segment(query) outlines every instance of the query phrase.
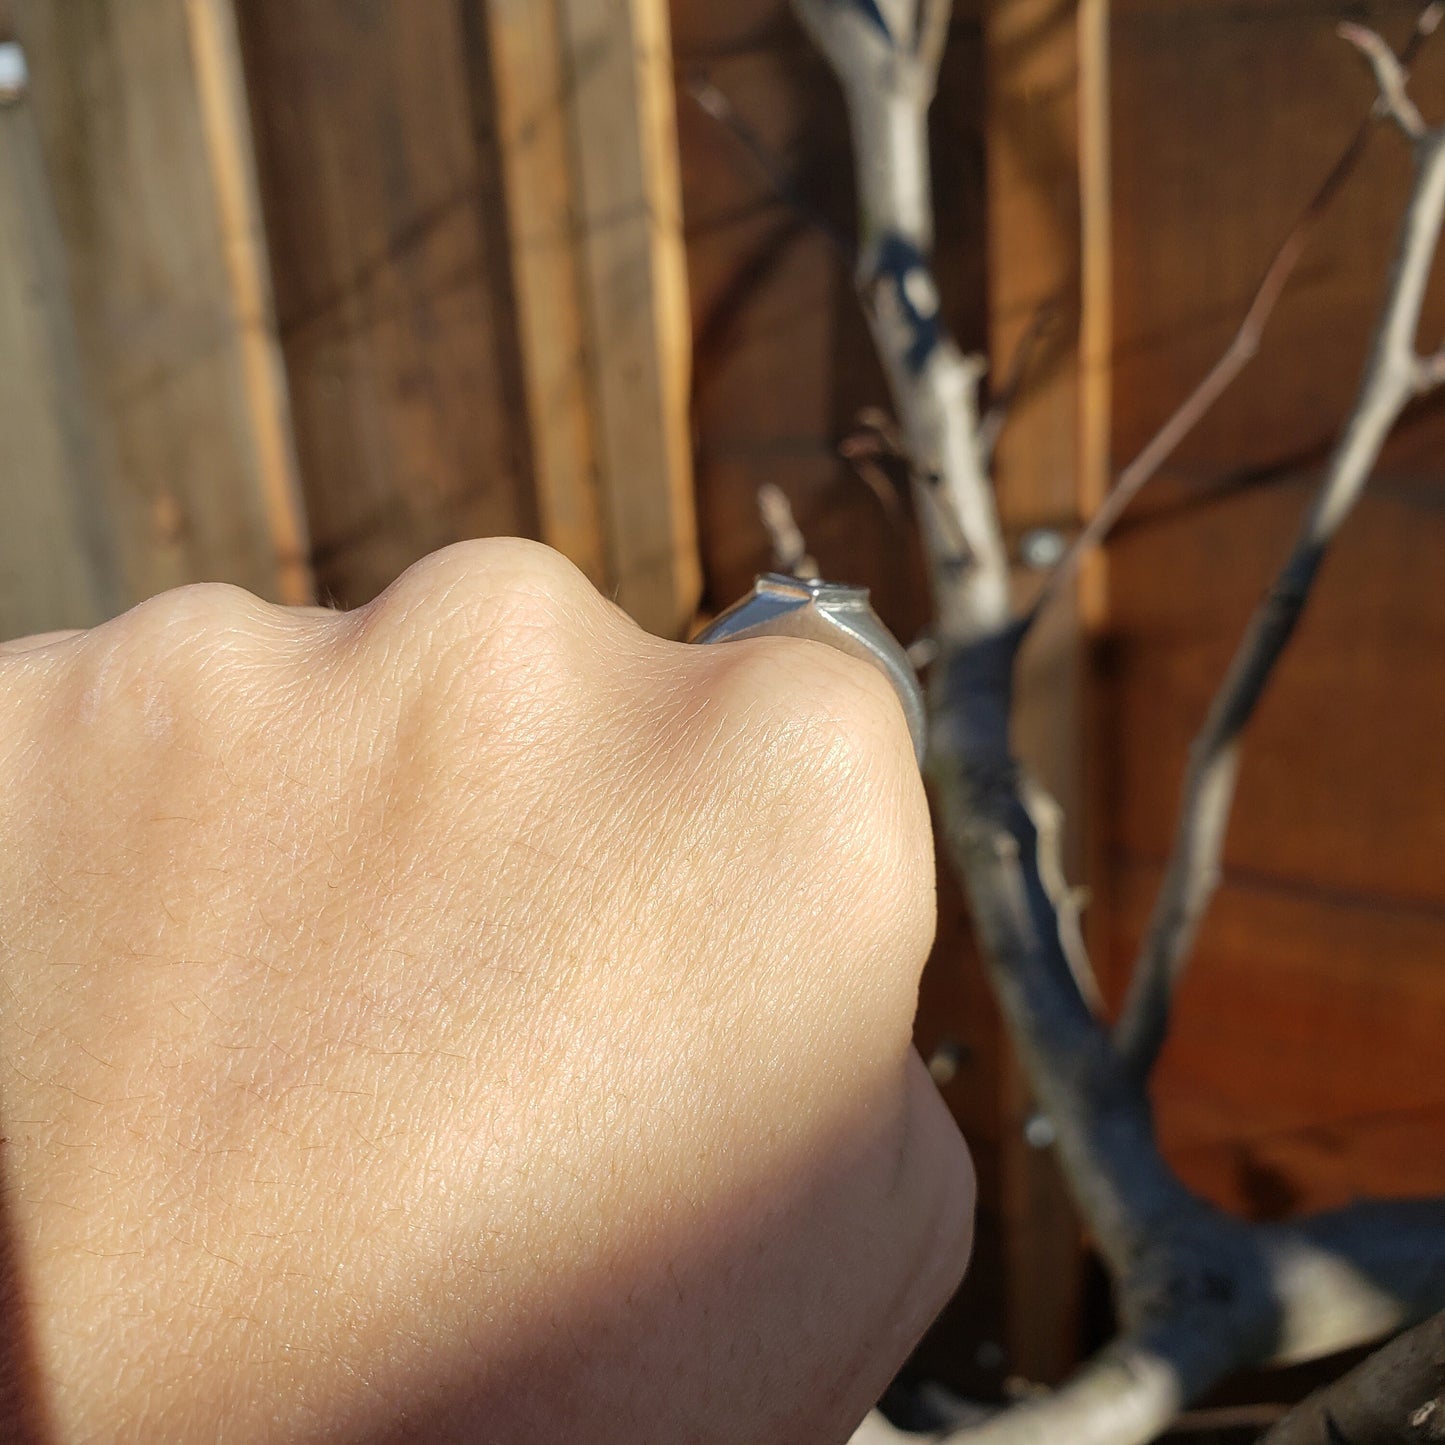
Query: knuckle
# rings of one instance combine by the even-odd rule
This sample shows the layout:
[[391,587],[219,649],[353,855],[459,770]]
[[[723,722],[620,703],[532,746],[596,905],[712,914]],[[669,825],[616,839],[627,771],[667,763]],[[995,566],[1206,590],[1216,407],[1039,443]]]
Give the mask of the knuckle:
[[363,629],[388,635],[399,633],[411,644],[415,656],[451,654],[460,646],[502,654],[542,645],[562,632],[562,623],[580,610],[586,614],[597,608],[601,601],[583,574],[557,552],[538,543],[514,538],[485,538],[454,544],[418,561],[359,614]]
[[[121,615],[32,658],[37,679],[44,668],[39,715],[55,756],[63,756],[67,746],[84,761],[80,772],[92,781],[104,775],[117,787],[122,779],[156,781],[169,767],[180,774],[179,756],[198,766],[277,722],[297,692],[285,663],[293,655],[284,644],[296,634],[287,612],[229,584],[203,583],[159,593]],[[26,653],[14,661],[27,665]]]
[[270,610],[268,605],[241,588],[228,583],[207,582],[190,584],[158,594],[142,602],[110,624],[131,639],[163,652],[173,643],[189,643],[199,638],[213,639],[222,636],[235,636],[255,629],[263,610]]
[[914,956],[920,968],[934,924],[933,853],[927,808],[905,720],[890,684],[874,667],[823,645],[784,637],[721,644],[715,661],[717,702],[727,721],[711,730],[732,737],[732,747],[746,749],[769,774],[773,807],[806,833],[822,866],[839,882],[840,922],[885,942],[896,968],[899,950]]
[[200,692],[247,675],[256,664],[271,657],[270,641],[282,628],[285,611],[227,583],[196,583],[158,594],[85,635],[82,651],[91,686],[99,692],[115,692],[163,680],[168,688]]
[[533,541],[488,538],[455,544],[419,561],[355,616],[355,638],[368,667],[383,666],[397,673],[400,691],[412,697],[439,737],[488,738],[518,746],[577,720],[586,704],[587,680],[598,678],[599,661],[609,657],[609,636],[618,626],[588,579],[559,553]]
[[548,608],[584,595],[592,589],[581,573],[560,554],[542,544],[518,538],[480,538],[452,544],[417,561],[361,613],[381,617],[391,624],[409,624],[429,632],[448,625],[471,631],[488,626],[514,609]]
[[911,767],[911,748],[901,710],[888,682],[871,666],[822,644],[787,638],[766,638],[722,645],[717,674],[723,708],[743,720],[755,744],[791,761],[799,786],[806,784],[841,806],[851,801],[870,811],[879,790],[892,790]]

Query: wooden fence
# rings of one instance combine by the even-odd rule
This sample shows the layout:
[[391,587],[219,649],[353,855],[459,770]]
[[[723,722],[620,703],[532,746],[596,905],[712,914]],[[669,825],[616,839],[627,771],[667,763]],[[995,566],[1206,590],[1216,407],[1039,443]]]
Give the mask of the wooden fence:
[[[550,540],[656,632],[683,636],[699,607],[728,602],[768,558],[755,495],[765,480],[786,489],[826,571],[871,585],[885,618],[907,639],[926,625],[927,596],[906,516],[882,464],[845,465],[838,446],[886,396],[848,278],[852,197],[845,122],[831,79],[776,0],[314,0],[11,0],[0,33],[22,43],[30,83],[0,103],[0,634],[85,624],[193,577],[228,579],[280,600],[365,601],[417,556],[461,536],[516,531]],[[1002,367],[1043,305],[1054,317],[1000,445],[998,480],[1022,591],[1036,583],[1026,538],[1068,533],[1227,340],[1272,250],[1371,102],[1369,77],[1331,33],[1344,5],[1263,0],[959,0],[935,117],[940,279],[953,329]],[[1225,1204],[1261,1215],[1322,1206],[1357,1193],[1445,1191],[1445,764],[1445,587],[1445,421],[1438,406],[1410,415],[1345,540],[1252,735],[1219,905],[1204,930],[1155,1091],[1163,1140],[1188,1180]],[[1321,449],[1349,403],[1405,182],[1404,150],[1382,130],[1319,233],[1250,373],[1190,440],[1039,641],[1026,666],[1020,743],[1070,809],[1072,867],[1091,887],[1088,929],[1106,992],[1118,997],[1166,851],[1189,734],[1289,531]],[[1005,1372],[1056,1378],[1080,1348],[1085,1250],[1046,1152],[1025,1141],[1031,1103],[1011,1066],[954,891],[944,877],[938,954],[924,982],[918,1042],[953,1070],[944,1090],[976,1152],[982,1184],[979,1261],[932,1357],[975,1388]],[[1428,113],[1445,113],[1445,44],[1422,58],[1415,87]],[[1399,0],[1348,6],[1398,41],[1416,8]],[[1445,321],[1438,293],[1427,310],[1427,341]]]
[[320,0],[36,0],[16,13],[32,83],[0,120],[6,271],[3,422],[16,447],[5,486],[37,516],[0,533],[0,626],[9,631],[86,621],[190,577],[229,579],[282,601],[319,594],[347,605],[370,597],[417,556],[464,535],[522,532],[552,540],[652,628],[675,635],[689,624],[699,594],[687,423],[687,321],[666,9],[661,0],[373,4]]

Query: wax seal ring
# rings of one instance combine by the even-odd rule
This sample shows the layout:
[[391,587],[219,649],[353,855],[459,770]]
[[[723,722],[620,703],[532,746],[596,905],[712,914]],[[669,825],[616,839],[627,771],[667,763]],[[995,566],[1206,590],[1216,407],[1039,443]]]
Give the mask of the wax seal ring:
[[924,759],[927,727],[924,699],[908,655],[872,610],[867,588],[776,574],[759,575],[750,594],[719,615],[694,641],[707,644],[761,636],[791,636],[824,643],[879,668],[890,683],[902,707],[920,767]]

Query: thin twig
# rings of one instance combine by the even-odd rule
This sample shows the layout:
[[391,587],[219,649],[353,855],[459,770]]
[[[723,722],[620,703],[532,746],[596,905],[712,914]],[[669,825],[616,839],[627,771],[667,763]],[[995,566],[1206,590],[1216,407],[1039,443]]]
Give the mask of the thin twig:
[[688,77],[686,91],[703,112],[720,125],[746,154],[772,194],[825,239],[837,256],[850,268],[854,262],[854,248],[849,240],[791,178],[781,162],[739,112],[731,97],[707,76],[699,74]]
[[805,579],[815,579],[820,575],[816,560],[809,554],[805,538],[795,519],[788,496],[773,483],[764,483],[758,488],[757,500],[760,517],[771,542],[775,571]]
[[1385,110],[1410,140],[1419,141],[1425,136],[1427,128],[1421,112],[1407,93],[1407,71],[1395,53],[1377,32],[1353,22],[1342,22],[1337,27],[1337,34],[1358,49],[1371,65]]
[[1418,383],[1418,389],[1423,392],[1445,383],[1445,346],[1428,356],[1420,359],[1420,367]]
[[986,462],[992,458],[999,436],[1028,376],[1041,345],[1054,329],[1058,319],[1058,303],[1050,299],[1037,306],[1014,350],[1003,382],[996,391],[979,424],[979,442]]
[[1237,775],[1239,740],[1302,613],[1328,545],[1365,487],[1385,440],[1404,407],[1434,381],[1434,368],[1416,355],[1415,340],[1420,313],[1445,214],[1445,130],[1425,131],[1416,142],[1416,177],[1401,229],[1389,290],[1378,321],[1357,399],[1292,551],[1248,629],[1193,747],[1175,844],[1138,960],[1114,1041],[1128,1067],[1141,1077],[1148,1073],[1167,1033],[1170,1001],[1203,914],[1216,887]]
[[839,456],[848,463],[850,470],[873,493],[893,529],[901,529],[907,519],[899,495],[900,487],[908,484],[911,475],[907,456],[900,450],[891,420],[871,408],[859,414],[859,428],[841,439],[837,448]]
[[[932,671],[931,768],[949,851],[969,892],[973,926],[1007,1025],[1041,1110],[1053,1125],[1064,1176],[1112,1275],[1125,1334],[1057,1392],[1019,1404],[950,1438],[976,1445],[1140,1445],[1155,1438],[1181,1408],[1228,1373],[1281,1352],[1338,1349],[1348,1340],[1363,1343],[1445,1301],[1445,1203],[1427,1207],[1421,1219],[1406,1206],[1379,1206],[1288,1226],[1250,1226],[1231,1219],[1188,1192],[1161,1156],[1142,1077],[1126,1068],[1079,982],[1075,896],[1062,884],[1056,810],[1015,760],[1009,742],[1014,674],[1026,625],[1011,615],[1004,539],[981,455],[976,394],[982,366],[961,354],[942,330],[927,257],[932,225],[924,118],[935,81],[896,33],[897,4],[884,19],[874,0],[793,0],[793,6],[843,83],[852,128],[864,235],[858,283],[904,430],[935,598],[937,655]],[[1393,306],[1418,308],[1412,267],[1392,283]],[[1341,448],[1350,459],[1372,442],[1368,427]],[[1327,512],[1313,530],[1339,520]]]
[[[1105,540],[1127,508],[1259,352],[1263,333],[1314,232],[1361,159],[1376,120],[1385,113],[1385,100],[1379,98],[1304,208],[1267,267],[1245,315],[1224,353],[1136,456],[1119,474],[1114,486],[1045,581],[1028,612],[1029,623],[1035,621],[1073,576],[1082,558]],[[1406,74],[1425,42],[1438,29],[1445,12],[1445,4],[1437,0],[1420,11],[1410,38],[1395,63]]]

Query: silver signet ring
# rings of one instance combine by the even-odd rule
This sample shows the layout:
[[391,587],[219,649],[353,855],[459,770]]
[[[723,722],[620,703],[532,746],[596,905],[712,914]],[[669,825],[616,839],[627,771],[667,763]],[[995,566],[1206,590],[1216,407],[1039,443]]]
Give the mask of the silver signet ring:
[[776,574],[759,575],[750,594],[719,615],[693,641],[708,644],[761,636],[791,636],[824,643],[879,668],[890,683],[902,707],[920,768],[924,760],[927,726],[923,694],[906,652],[873,611],[866,588]]

